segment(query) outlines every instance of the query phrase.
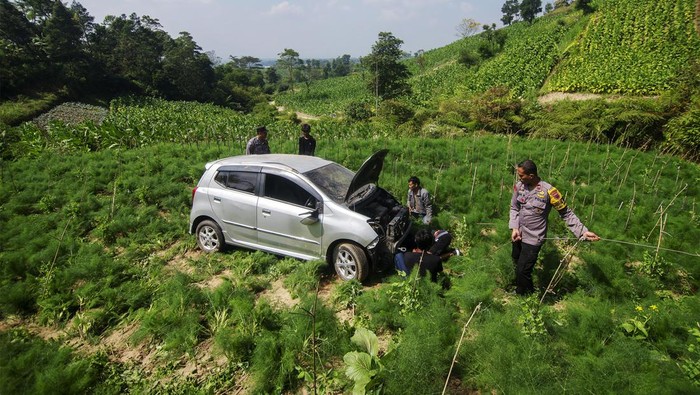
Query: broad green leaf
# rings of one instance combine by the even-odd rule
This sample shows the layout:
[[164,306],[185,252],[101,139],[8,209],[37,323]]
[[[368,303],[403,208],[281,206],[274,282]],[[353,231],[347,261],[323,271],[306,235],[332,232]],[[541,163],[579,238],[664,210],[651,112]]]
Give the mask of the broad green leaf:
[[364,328],[358,328],[355,333],[351,339],[353,343],[361,347],[368,352],[371,357],[376,357],[378,352],[378,340],[376,335],[372,332]]

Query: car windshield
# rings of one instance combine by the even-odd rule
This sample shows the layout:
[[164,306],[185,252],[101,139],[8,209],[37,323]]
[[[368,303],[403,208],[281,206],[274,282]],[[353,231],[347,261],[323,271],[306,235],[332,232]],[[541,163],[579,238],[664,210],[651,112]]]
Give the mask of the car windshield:
[[344,167],[336,163],[332,163],[305,173],[303,174],[309,179],[327,195],[331,199],[338,203],[343,203],[348,190],[355,173]]

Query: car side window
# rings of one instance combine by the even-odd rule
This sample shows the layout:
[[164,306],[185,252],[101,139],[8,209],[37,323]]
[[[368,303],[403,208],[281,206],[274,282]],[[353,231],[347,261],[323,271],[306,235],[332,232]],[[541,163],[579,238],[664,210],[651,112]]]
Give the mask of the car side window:
[[215,177],[215,181],[221,185],[227,188],[250,193],[255,193],[258,173],[252,172],[228,171],[219,171]]
[[264,196],[270,198],[301,206],[312,208],[316,207],[317,199],[310,193],[293,181],[277,175],[271,174],[265,174],[265,183]]

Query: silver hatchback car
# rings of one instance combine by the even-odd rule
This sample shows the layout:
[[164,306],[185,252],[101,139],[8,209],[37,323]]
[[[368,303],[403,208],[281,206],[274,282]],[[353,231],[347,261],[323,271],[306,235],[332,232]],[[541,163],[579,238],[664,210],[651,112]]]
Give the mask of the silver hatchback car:
[[409,233],[411,224],[407,208],[403,206],[387,191],[376,185],[388,150],[382,150],[369,157],[356,173],[334,162],[316,157],[281,154],[235,156],[207,163],[205,171],[193,193],[189,232],[196,234],[198,246],[205,252],[219,251],[228,244],[306,260],[324,260],[333,265],[337,274],[344,280],[364,280],[373,268],[391,264],[395,250]]

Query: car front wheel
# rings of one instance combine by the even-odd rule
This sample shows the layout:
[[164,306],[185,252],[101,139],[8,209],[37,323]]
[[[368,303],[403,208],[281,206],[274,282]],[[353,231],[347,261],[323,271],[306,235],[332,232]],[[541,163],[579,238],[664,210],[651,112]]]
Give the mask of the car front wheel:
[[221,230],[217,224],[210,220],[205,220],[198,225],[196,231],[197,239],[197,243],[200,249],[207,253],[217,252],[222,250],[224,246],[224,238]]
[[334,267],[336,272],[340,278],[347,281],[348,280],[357,279],[358,281],[362,281],[367,277],[369,269],[369,265],[367,257],[363,249],[355,244],[347,243],[342,243],[335,247],[333,257]]

